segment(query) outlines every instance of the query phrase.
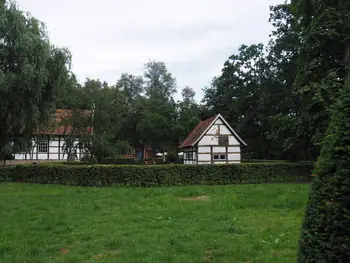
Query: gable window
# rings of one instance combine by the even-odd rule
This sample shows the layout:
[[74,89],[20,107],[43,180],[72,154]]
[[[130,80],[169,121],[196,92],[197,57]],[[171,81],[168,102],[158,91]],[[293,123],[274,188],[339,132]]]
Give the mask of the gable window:
[[48,146],[49,148],[48,143],[48,141],[46,141],[42,140],[44,141],[39,141],[38,146],[38,152],[41,153],[47,153],[48,151]]
[[219,138],[219,146],[228,146],[229,142],[228,137],[228,135],[220,135]]

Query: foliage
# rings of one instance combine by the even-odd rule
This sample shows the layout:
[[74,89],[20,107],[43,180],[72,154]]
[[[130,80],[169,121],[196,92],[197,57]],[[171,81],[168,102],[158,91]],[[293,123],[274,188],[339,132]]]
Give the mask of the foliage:
[[200,120],[201,110],[199,104],[195,100],[195,91],[187,86],[182,89],[181,94],[183,99],[177,103],[178,119],[177,121],[178,125],[177,129],[178,133],[178,144],[181,144],[185,139],[194,127],[198,124]]
[[315,173],[316,178],[313,182],[311,191],[301,233],[298,261],[303,263],[312,262],[348,262],[350,259],[350,227],[349,223],[350,213],[350,181],[349,177],[350,161],[350,75],[346,78],[344,89],[335,109],[325,137],[322,146],[322,150],[316,166]]
[[109,186],[116,185],[134,187],[169,186],[178,185],[196,185],[200,184],[205,185],[211,184],[216,185],[221,185],[239,183],[288,182],[309,181],[312,165],[304,164],[243,164],[241,165],[145,165],[112,165],[78,166],[56,165],[36,165],[7,167],[0,169],[0,181],[30,182],[48,184],[64,184],[90,186]]
[[131,158],[119,158],[105,157],[107,158],[102,158],[99,163],[102,164],[109,164],[126,165],[135,165],[140,163],[135,159]]
[[329,120],[331,110],[340,92],[344,78],[344,52],[347,48],[350,29],[349,2],[345,1],[315,1],[293,0],[271,7],[270,21],[274,27],[268,45],[264,47],[260,44],[248,46],[244,45],[224,63],[221,75],[213,79],[211,86],[204,90],[204,112],[208,115],[222,113],[245,140],[248,144],[244,154],[250,158],[304,160],[315,160],[319,153],[321,140],[326,130]]
[[[48,262],[52,263],[73,262],[114,262],[133,263],[137,262],[150,263],[170,262],[174,263],[193,262],[252,262],[256,261],[267,263],[278,262],[291,263],[295,262],[299,229],[309,187],[304,184],[280,184],[217,186],[195,186],[164,188],[141,188],[137,189],[123,188],[101,188],[67,187],[51,185],[16,184],[1,184],[0,193],[1,220],[0,235],[4,242],[0,243],[0,262]],[[209,200],[183,200],[183,198],[193,198],[197,196],[209,196]],[[135,250],[135,244],[143,245]]]
[[174,143],[174,138],[176,134],[176,106],[172,96],[173,96],[176,91],[176,80],[168,70],[166,66],[163,62],[151,61],[145,65],[145,85],[146,99],[144,102],[144,108],[142,112],[140,121],[137,125],[137,131],[141,134],[140,138],[145,146],[150,146],[155,151],[165,152],[166,150],[171,148],[174,144],[177,145],[176,140]]
[[300,21],[299,28],[299,36],[302,40],[299,44],[297,67],[294,90],[299,101],[299,107],[302,110],[298,119],[298,124],[297,137],[303,138],[309,146],[319,148],[322,139],[329,123],[331,109],[339,95],[343,85],[345,70],[345,51],[349,45],[350,21],[349,11],[350,5],[348,1],[315,1],[293,0],[292,5],[295,10],[295,18]]
[[85,147],[87,149],[85,141],[87,140],[91,140],[92,128],[92,113],[76,109],[73,109],[69,117],[68,116],[58,123],[56,125],[60,126],[64,126],[64,142],[62,147],[63,153],[67,155],[67,161],[74,161],[77,157],[77,152],[78,148],[81,152]]
[[35,18],[19,10],[14,2],[8,2],[1,4],[0,21],[0,130],[0,155],[3,156],[9,153],[8,149],[13,146],[18,150],[27,148],[30,136],[39,128],[39,123],[45,123],[55,105],[55,101],[61,89],[69,79],[70,73],[69,67],[70,63],[70,53],[65,49],[61,49],[51,45],[45,28],[43,24]]
[[[76,163],[89,164],[96,164],[98,162],[96,158],[93,156],[87,154],[83,156],[82,157],[80,160],[80,162],[76,162]],[[71,163],[66,163],[69,164]]]
[[[204,91],[204,97],[201,103],[195,102],[195,89],[187,86],[181,88],[182,99],[176,102],[174,97],[179,89],[176,79],[163,61],[151,60],[145,64],[143,77],[124,72],[115,83],[109,84],[98,79],[88,79],[81,85],[69,70],[70,56],[69,51],[52,46],[48,39],[45,27],[36,19],[24,14],[12,3],[1,5],[2,10],[0,30],[4,40],[0,45],[0,62],[3,66],[0,72],[0,156],[9,155],[30,147],[30,136],[40,127],[45,127],[48,115],[54,107],[77,110],[86,109],[95,111],[92,122],[94,133],[79,137],[79,147],[83,146],[88,154],[98,158],[112,158],[151,147],[154,153],[175,151],[200,120],[221,113],[248,144],[242,151],[243,157],[251,159],[281,159],[314,161],[319,154],[321,140],[326,130],[332,110],[340,93],[344,79],[349,42],[348,38],[350,30],[349,1],[315,1],[291,0],[270,8],[270,21],[274,28],[266,45],[260,43],[249,45],[242,44],[236,53],[231,55],[224,63],[220,76],[216,76]],[[71,137],[67,139],[68,151],[74,151],[73,142],[76,138]],[[10,43],[26,43],[17,46]],[[82,121],[76,118],[76,126]],[[11,116],[17,116],[14,123]]]
[[[80,133],[79,138],[79,145],[86,149],[87,153],[97,158],[101,164],[101,159],[113,159],[124,154],[132,152],[136,149],[142,150],[151,146],[154,153],[176,149],[179,144],[196,124],[199,120],[200,111],[194,99],[194,91],[186,86],[183,100],[175,104],[173,97],[176,87],[176,81],[163,62],[151,61],[145,65],[144,77],[131,75],[127,73],[123,73],[115,85],[110,85],[99,80],[87,79],[82,87],[76,83],[74,88],[67,87],[66,94],[71,94],[71,98],[63,98],[64,102],[68,104],[70,108],[76,111],[87,109],[93,111],[92,123],[83,122],[82,118],[71,118],[72,125],[86,129],[91,124],[94,130],[93,134]],[[79,137],[75,137],[70,141],[74,142]]]
[[175,163],[179,158],[178,159],[178,154],[176,152],[170,151],[172,152],[168,152],[166,156],[166,161],[170,163]]
[[270,126],[270,114],[280,114],[284,113],[278,108],[279,102],[270,100],[279,98],[272,93],[278,93],[279,91],[275,86],[275,80],[271,78],[274,74],[264,51],[264,46],[261,44],[248,46],[242,45],[239,49],[239,54],[230,56],[225,63],[221,75],[213,80],[212,85],[204,90],[205,95],[203,101],[212,113],[221,113],[226,119],[247,141],[248,146],[246,151],[251,153],[251,158],[268,158],[273,157],[278,158],[282,158],[285,156],[270,156],[269,150],[273,141],[269,140]]

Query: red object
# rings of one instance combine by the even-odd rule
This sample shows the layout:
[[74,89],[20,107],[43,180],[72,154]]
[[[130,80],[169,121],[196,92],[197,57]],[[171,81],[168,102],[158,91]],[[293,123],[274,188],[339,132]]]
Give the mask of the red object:
[[200,122],[190,133],[188,136],[180,146],[180,148],[189,147],[193,145],[199,138],[203,133],[210,125],[214,120],[216,117],[216,115],[205,120]]
[[[150,148],[145,148],[143,151],[143,159],[150,158],[152,157],[152,149]],[[130,159],[136,159],[136,151],[135,149],[130,152],[123,155],[123,158]]]
[[[52,127],[47,127],[46,129],[40,130],[36,133],[42,135],[67,135],[71,134],[72,130],[72,126],[67,124],[65,125],[61,122],[72,117],[72,110],[68,109],[57,109],[54,116],[55,118],[55,122],[54,122]],[[89,110],[81,110],[81,114],[85,116],[91,116],[92,118],[93,111]],[[91,134],[93,133],[93,129],[92,127],[88,127],[88,133]]]

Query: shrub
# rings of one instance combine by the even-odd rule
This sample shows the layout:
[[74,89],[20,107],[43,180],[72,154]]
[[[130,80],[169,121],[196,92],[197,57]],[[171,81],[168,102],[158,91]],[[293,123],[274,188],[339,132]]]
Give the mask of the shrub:
[[147,158],[139,160],[138,159],[128,158],[115,158],[109,157],[107,158],[103,158],[100,160],[100,164],[105,164],[124,165],[141,165],[150,163],[159,164],[164,164],[163,160],[161,159]]
[[345,87],[333,113],[327,132],[322,144],[321,154],[316,165],[315,174],[306,210],[300,237],[298,256],[297,260],[301,263],[316,262],[350,262],[350,179],[349,175],[350,169],[350,76],[348,76],[345,82]]
[[21,165],[17,166],[0,168],[0,181],[30,182],[34,183],[79,185],[86,186],[110,186],[114,185],[138,187],[165,186],[192,185],[220,185],[240,183],[261,183],[284,182],[305,182],[310,180],[312,165],[290,164],[244,164],[240,165],[93,165],[79,165],[75,166],[65,165]]
[[103,157],[105,158],[101,158],[99,163],[102,164],[119,164],[119,165],[134,164],[132,165],[138,164],[137,160],[136,160],[132,158],[119,158],[107,157]]
[[170,163],[175,163],[178,159],[178,154],[175,152],[168,152],[166,156],[166,161]]
[[242,163],[287,163],[290,161],[284,160],[273,160],[257,159],[242,159]]
[[81,163],[95,164],[99,162],[97,160],[96,157],[93,156],[93,157],[90,155],[87,155],[83,156],[80,160]]

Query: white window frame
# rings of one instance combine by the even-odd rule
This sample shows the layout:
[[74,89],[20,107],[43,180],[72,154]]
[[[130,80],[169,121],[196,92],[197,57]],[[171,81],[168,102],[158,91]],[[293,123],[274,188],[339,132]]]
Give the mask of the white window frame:
[[48,153],[49,149],[49,142],[46,140],[42,140],[38,142],[38,153]]
[[185,159],[188,160],[193,160],[194,156],[193,151],[189,152],[185,152]]
[[[213,153],[213,160],[216,161],[226,161],[227,159],[227,155],[222,153]],[[223,156],[225,158],[220,158]]]
[[[219,156],[219,160],[226,161],[227,159],[227,155],[225,154],[220,154]],[[220,158],[223,156],[225,158]]]

